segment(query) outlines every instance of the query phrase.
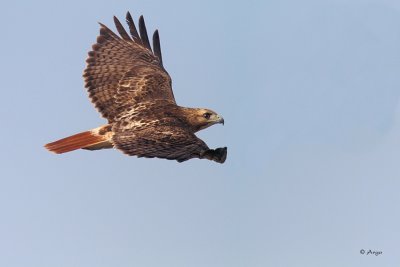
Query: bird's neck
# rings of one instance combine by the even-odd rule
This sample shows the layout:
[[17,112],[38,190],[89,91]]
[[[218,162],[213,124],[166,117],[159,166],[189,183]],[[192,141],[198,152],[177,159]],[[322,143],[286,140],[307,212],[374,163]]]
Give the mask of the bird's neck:
[[197,132],[207,127],[206,125],[202,125],[198,120],[198,108],[194,108],[182,107],[179,106],[179,110],[177,110],[177,117],[179,117],[187,126],[193,133]]

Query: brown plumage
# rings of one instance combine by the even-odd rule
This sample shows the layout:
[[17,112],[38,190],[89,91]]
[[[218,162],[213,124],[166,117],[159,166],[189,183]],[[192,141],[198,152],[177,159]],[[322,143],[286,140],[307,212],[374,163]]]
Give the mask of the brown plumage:
[[126,17],[126,21],[129,27],[130,36],[115,16],[114,22],[120,37],[100,22],[100,33],[89,54],[83,76],[90,99],[97,109],[108,121],[107,125],[85,132],[74,135],[45,145],[47,149],[59,154],[82,148],[92,150],[114,147],[129,155],[151,158],[155,157],[176,160],[180,162],[193,158],[207,159],[222,163],[226,160],[227,148],[210,149],[203,141],[196,137],[195,133],[214,124],[224,122],[223,118],[213,111],[208,109],[182,107],[177,105],[173,94],[171,78],[163,66],[159,34],[156,29],[153,36],[153,51],[150,44],[143,16],[139,18],[139,31],[137,30],[129,11]]

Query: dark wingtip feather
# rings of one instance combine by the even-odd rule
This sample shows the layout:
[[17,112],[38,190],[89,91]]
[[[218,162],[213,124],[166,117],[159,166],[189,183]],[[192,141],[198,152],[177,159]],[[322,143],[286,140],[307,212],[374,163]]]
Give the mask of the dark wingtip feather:
[[101,26],[100,29],[100,36],[104,36],[106,39],[110,38],[119,40],[121,38],[117,35],[111,30],[106,26],[103,24],[99,22],[100,26]]
[[144,18],[143,16],[140,16],[139,21],[139,28],[140,36],[142,40],[144,46],[150,50],[151,50],[150,43],[148,37],[146,28]]
[[129,11],[128,10],[126,17],[126,21],[129,27],[130,33],[132,37],[136,41],[141,43],[141,41],[135,25],[131,15]]
[[132,41],[132,40],[116,16],[112,17],[114,18],[114,22],[119,33],[124,40],[128,41]]
[[162,60],[162,56],[160,42],[159,34],[158,30],[156,30],[153,35],[153,47],[154,53],[158,58],[160,62],[161,65],[163,65]]

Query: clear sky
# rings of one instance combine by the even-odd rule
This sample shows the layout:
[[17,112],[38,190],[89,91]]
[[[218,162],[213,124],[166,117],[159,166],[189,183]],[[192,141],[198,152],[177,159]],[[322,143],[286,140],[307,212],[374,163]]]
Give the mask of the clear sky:
[[[1,95],[0,113],[2,117],[0,187],[0,267],[118,267],[129,266],[152,267],[179,267],[350,266],[400,266],[400,163],[400,2],[396,0],[371,0],[195,1],[74,1],[38,1],[4,1],[0,2],[2,34],[0,45]],[[81,77],[87,53],[97,37],[100,21],[113,28],[112,15],[122,18],[129,9],[136,19],[144,14],[149,31],[159,28],[165,66],[172,77],[175,95],[179,105],[211,108],[225,117],[225,126],[216,125],[198,134],[212,147],[228,146],[228,160],[222,165],[204,160],[192,160],[181,164],[164,160],[128,157],[117,151],[79,151],[59,156],[46,152],[43,144],[105,123],[88,100]],[[360,255],[362,249],[384,252],[381,256]]]

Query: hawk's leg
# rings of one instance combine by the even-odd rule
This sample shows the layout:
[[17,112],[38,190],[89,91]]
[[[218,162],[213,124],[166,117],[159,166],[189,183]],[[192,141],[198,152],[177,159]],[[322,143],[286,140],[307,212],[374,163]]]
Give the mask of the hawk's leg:
[[224,148],[211,149],[204,151],[200,156],[201,159],[207,159],[215,161],[219,163],[224,163],[226,159],[227,155],[227,147],[222,147]]

